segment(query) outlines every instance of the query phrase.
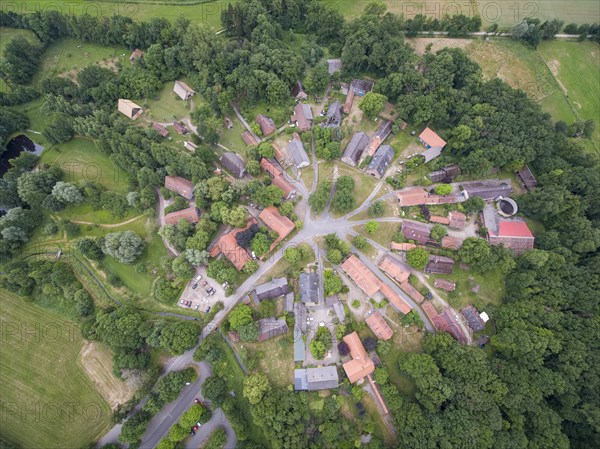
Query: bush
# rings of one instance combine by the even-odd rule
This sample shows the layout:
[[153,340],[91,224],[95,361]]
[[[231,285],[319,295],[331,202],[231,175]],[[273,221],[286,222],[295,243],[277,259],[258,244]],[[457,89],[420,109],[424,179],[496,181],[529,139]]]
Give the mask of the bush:
[[42,232],[45,236],[48,236],[56,234],[58,230],[58,226],[54,222],[50,222],[43,227]]
[[407,262],[414,268],[421,271],[427,266],[429,259],[429,255],[427,251],[418,247],[407,252]]
[[332,336],[330,331],[325,327],[318,327],[316,334],[309,346],[312,354],[315,359],[319,360],[323,358],[326,352],[330,350],[332,346]]

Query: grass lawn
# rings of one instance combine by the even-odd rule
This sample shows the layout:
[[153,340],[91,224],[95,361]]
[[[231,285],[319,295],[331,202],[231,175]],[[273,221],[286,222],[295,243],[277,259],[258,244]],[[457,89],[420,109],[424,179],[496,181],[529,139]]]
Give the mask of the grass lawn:
[[[1,317],[3,328],[3,348],[0,360],[0,385],[3,408],[3,418],[0,424],[0,431],[5,438],[23,448],[48,448],[85,447],[111,427],[109,406],[86,375],[80,360],[80,352],[84,343],[77,325],[54,313],[33,305],[4,290],[0,290]],[[20,329],[27,329],[27,333],[21,333]]]
[[[592,119],[597,122],[600,115],[600,50],[597,43],[589,42],[547,41],[540,44],[537,50],[564,91],[571,106],[577,116],[582,120]],[[600,128],[597,124],[593,139],[596,145],[597,151],[600,147]]]
[[314,180],[314,169],[312,165],[311,166],[303,168],[301,171],[301,179],[305,186],[308,192],[310,192],[313,186]]
[[223,126],[220,135],[219,143],[227,148],[232,151],[236,152],[240,154],[245,155],[245,151],[247,144],[242,140],[241,134],[246,130],[236,117],[232,114],[229,115],[232,121],[234,126],[232,129],[228,129]]
[[[180,120],[185,117],[190,115],[190,101],[182,101],[173,91],[173,82],[166,82],[154,98],[147,99],[141,103],[145,111],[145,117],[151,121],[166,122],[172,122],[176,120]],[[197,100],[194,96],[191,101]]]
[[[461,309],[467,305],[472,304],[479,310],[483,310],[489,305],[497,307],[501,304],[504,293],[504,279],[501,274],[495,272],[487,273],[484,275],[470,271],[462,270],[459,266],[459,264],[455,264],[454,272],[450,275],[432,275],[430,279],[430,284],[433,285],[433,279],[438,278],[444,278],[456,282],[457,287],[455,292],[449,297],[447,293],[443,290],[435,289],[442,297],[446,298],[451,306],[457,309]],[[479,284],[479,289],[478,293],[471,291]]]
[[279,388],[285,388],[293,384],[294,370],[292,334],[291,331],[287,334],[262,342],[239,342],[235,344],[237,351],[246,351],[247,355],[244,359],[249,359],[258,360],[254,371],[266,374],[273,386]]
[[0,27],[0,57],[3,57],[5,48],[12,39],[19,36],[24,37],[33,42],[39,42],[35,35],[31,31],[27,30],[11,28],[4,27]]
[[10,108],[14,110],[26,114],[29,120],[29,124],[28,128],[35,132],[24,131],[17,134],[26,134],[31,140],[45,147],[49,147],[50,145],[41,133],[51,121],[51,116],[42,112],[42,107],[44,100],[40,98],[33,101],[19,105]]
[[[379,222],[378,224],[379,226],[376,232],[372,234],[368,234],[365,229],[365,225],[359,225],[352,228],[357,232],[374,241],[378,243],[385,248],[389,248],[391,242],[393,237],[396,233],[400,227],[400,223],[392,222]],[[376,217],[372,220],[377,221]]]
[[[356,207],[360,206],[372,192],[378,181],[374,178],[365,174],[358,169],[337,161],[338,171],[338,177],[343,176],[349,176],[353,178],[355,183],[354,191],[354,195]],[[323,164],[319,171],[326,173],[332,172],[333,168],[333,162],[328,162]],[[330,212],[333,217],[339,217],[347,214],[349,212],[336,212],[331,208]]]
[[75,138],[63,144],[59,144],[44,150],[41,157],[41,162],[45,164],[58,164],[64,171],[63,181],[79,183],[86,181],[97,182],[109,190],[121,193],[126,193],[130,190],[128,185],[129,175],[111,161],[109,157],[100,151],[92,140],[83,138]]
[[57,40],[48,47],[44,54],[39,68],[34,78],[34,82],[38,81],[52,74],[66,74],[70,78],[74,78],[77,72],[88,65],[93,64],[98,64],[104,67],[111,68],[115,68],[117,61],[124,65],[129,63],[128,59],[131,52],[124,47],[116,46],[106,46],[77,39],[71,38],[62,38]]
[[59,218],[74,221],[82,221],[100,224],[113,224],[120,223],[133,217],[136,216],[137,212],[133,210],[129,210],[128,214],[123,217],[115,217],[113,214],[106,210],[95,210],[88,204],[83,203],[78,205],[70,206],[56,214]]

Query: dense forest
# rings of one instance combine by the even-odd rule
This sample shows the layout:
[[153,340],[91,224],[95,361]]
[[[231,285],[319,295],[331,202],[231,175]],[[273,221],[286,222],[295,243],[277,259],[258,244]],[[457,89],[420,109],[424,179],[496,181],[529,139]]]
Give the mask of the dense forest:
[[[162,18],[139,23],[124,17],[63,16],[51,11],[22,15],[0,12],[0,26],[31,29],[41,43],[37,45],[15,38],[0,65],[0,76],[13,88],[0,96],[0,141],[27,125],[27,118],[9,108],[41,95],[54,123],[43,131],[50,141],[64,142],[75,134],[95,138],[103,152],[132,176],[132,191],[139,195],[129,203],[126,197],[111,198],[96,184],[57,187],[61,174],[52,166],[31,173],[36,158],[20,157],[2,180],[0,203],[10,209],[0,220],[0,247],[5,257],[15,255],[41,221],[39,211],[58,211],[79,194],[99,208],[127,208],[130,203],[142,210],[154,208],[155,192],[166,174],[184,175],[198,185],[200,206],[211,211],[197,229],[172,228],[161,232],[199,258],[216,229],[216,223],[241,221],[239,216],[223,213],[245,193],[265,199],[269,183],[260,179],[243,188],[217,181],[208,168],[215,157],[211,149],[221,117],[234,100],[247,105],[262,100],[272,104],[289,101],[289,88],[309,70],[306,86],[323,87],[325,50],[342,58],[345,78],[363,75],[377,78],[376,90],[396,104],[402,118],[415,124],[434,123],[450,143],[435,165],[457,162],[470,174],[485,174],[493,167],[513,171],[527,162],[538,175],[538,189],[517,199],[522,210],[543,225],[534,249],[520,257],[507,277],[505,301],[495,312],[497,333],[491,339],[489,356],[479,348],[462,346],[444,334],[426,336],[423,354],[408,354],[399,361],[401,370],[416,381],[417,391],[414,401],[394,396],[393,418],[398,432],[398,447],[524,448],[549,449],[600,447],[599,306],[600,270],[600,171],[597,159],[585,152],[564,123],[555,123],[526,94],[498,80],[484,81],[480,68],[459,49],[445,49],[419,57],[404,40],[408,24],[403,19],[375,8],[347,24],[337,11],[316,0],[246,0],[224,10],[222,20],[227,32],[216,37],[212,30],[197,27],[182,18],[172,24]],[[69,311],[82,319],[84,337],[100,339],[116,350],[117,368],[147,368],[146,347],[160,347],[175,353],[193,345],[197,331],[192,324],[146,321],[135,311],[127,308],[94,310],[67,269],[60,264],[15,261],[4,265],[1,286],[26,296],[37,284],[47,294],[74,300]],[[157,92],[161,83],[185,75],[209,105],[194,113],[204,140],[194,154],[171,151],[154,131],[129,124],[114,111],[118,97],[144,98]],[[252,406],[251,419],[262,428],[270,446],[277,448],[316,447],[354,447],[356,436],[348,423],[330,420],[339,413],[336,402],[326,401],[324,412],[310,421],[316,424],[307,433],[304,424],[308,418],[304,396],[273,390]],[[45,47],[64,35],[91,42],[145,49],[144,60],[131,69],[117,72],[91,65],[77,73],[77,83],[54,76],[33,87],[29,85]],[[442,26],[470,30],[481,25],[450,17]],[[303,45],[293,49],[284,41],[288,29],[303,34]],[[105,242],[94,242],[80,249],[92,257]],[[213,270],[225,281],[230,266],[214,266]],[[248,153],[257,161],[261,152],[252,148]],[[181,332],[190,338],[174,339]],[[371,448],[382,444],[373,439]]]

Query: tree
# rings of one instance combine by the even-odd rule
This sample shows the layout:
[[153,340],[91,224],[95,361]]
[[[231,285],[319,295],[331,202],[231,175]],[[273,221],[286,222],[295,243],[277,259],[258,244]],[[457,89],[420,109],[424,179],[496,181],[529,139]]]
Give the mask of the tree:
[[369,210],[369,214],[372,216],[376,216],[376,217],[384,215],[385,211],[385,206],[383,202],[381,201],[376,201],[370,206]]
[[138,442],[145,431],[151,416],[148,412],[142,411],[130,417],[123,425],[119,437],[119,441],[126,443],[133,444]]
[[373,120],[382,112],[387,101],[387,97],[384,95],[372,92],[368,92],[361,100],[359,104],[359,108],[370,118]]
[[83,201],[83,195],[81,191],[78,187],[71,183],[59,181],[54,186],[52,190],[52,195],[61,201],[68,203],[78,203]]
[[143,252],[145,248],[145,243],[139,236],[132,231],[126,231],[124,232],[107,234],[103,241],[102,248],[104,253],[116,258],[119,262],[126,263],[130,263],[136,260]]
[[251,274],[255,272],[259,269],[259,265],[257,261],[253,260],[249,260],[245,265],[244,264],[243,271],[248,274]]
[[462,204],[467,214],[477,213],[482,211],[485,205],[485,201],[481,197],[477,197],[473,196],[468,199],[464,202]]
[[297,264],[302,260],[302,256],[300,250],[296,247],[289,247],[284,250],[283,258],[289,263],[292,265],[296,265]]
[[177,278],[184,279],[189,279],[195,274],[195,270],[191,264],[188,260],[185,253],[183,253],[173,260],[172,265],[172,269],[173,273]]
[[326,62],[321,62],[315,66],[312,72],[311,77],[312,86],[316,93],[323,92],[329,83],[330,77],[328,70],[328,66]]
[[229,212],[223,211],[221,213],[222,221],[231,225],[238,228],[241,228],[245,226],[247,221],[247,213],[246,209],[241,206],[237,206],[237,207],[228,211]]
[[407,252],[406,257],[407,255],[407,262],[414,268],[421,271],[425,268],[429,261],[429,255],[427,251],[418,247]]
[[209,257],[209,253],[205,250],[201,251],[197,249],[187,249],[185,252],[185,256],[188,262],[195,266],[199,266],[204,265],[208,262]]
[[435,224],[431,230],[431,237],[432,239],[437,241],[441,241],[443,237],[447,235],[447,229],[446,227],[439,224]]
[[336,294],[340,292],[342,288],[342,282],[340,277],[336,275],[330,270],[325,270],[323,275],[324,281],[324,290],[326,296],[331,296]]
[[259,154],[261,158],[268,158],[266,159],[273,158],[275,155],[275,151],[273,145],[267,142],[262,142],[258,147],[258,154]]
[[243,390],[243,394],[248,400],[252,405],[258,404],[263,398],[267,394],[271,391],[271,387],[268,378],[263,374],[255,374],[248,377],[244,380]]
[[237,331],[241,341],[258,341],[259,335],[259,327],[257,322],[251,322],[238,328]]
[[370,221],[365,224],[365,231],[369,234],[373,234],[378,230],[379,226],[379,224],[375,221]]
[[435,193],[439,195],[447,195],[451,193],[453,189],[452,185],[448,184],[440,184],[436,186],[435,187]]
[[349,355],[350,351],[348,344],[343,341],[342,340],[339,344],[338,342],[338,350],[341,356],[345,356]]
[[353,242],[354,246],[358,249],[362,249],[363,248],[367,245],[367,241],[365,237],[361,235],[356,235],[353,240]]
[[250,160],[246,165],[246,168],[249,174],[253,176],[258,176],[261,172],[261,166],[259,162],[254,160]]
[[259,231],[254,237],[251,242],[251,248],[258,258],[259,257],[265,254],[269,251],[272,241],[265,233]]
[[592,120],[586,120],[583,126],[583,134],[586,138],[590,139],[592,136],[596,126],[594,121]]
[[189,432],[189,430],[185,428],[184,428],[179,424],[177,423],[173,425],[169,431],[169,435],[168,437],[171,442],[176,443],[182,441],[188,436]]
[[250,323],[253,321],[252,316],[252,310],[248,305],[240,304],[233,309],[229,315],[229,319],[230,327],[235,330],[242,326]]
[[290,217],[294,214],[294,205],[290,202],[283,202],[279,207],[279,212],[283,215],[289,218]]
[[263,300],[260,302],[259,309],[260,313],[263,318],[272,317],[275,315],[276,308],[274,302],[270,300]]
[[217,406],[221,404],[225,398],[226,390],[226,385],[224,380],[220,377],[213,375],[207,378],[202,386],[202,393],[205,398],[215,403]]

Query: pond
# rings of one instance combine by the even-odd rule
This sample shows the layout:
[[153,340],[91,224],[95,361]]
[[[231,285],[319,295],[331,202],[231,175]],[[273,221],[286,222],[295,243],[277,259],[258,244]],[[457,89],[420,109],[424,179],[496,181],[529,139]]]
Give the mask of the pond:
[[38,156],[40,156],[44,148],[42,146],[35,143],[25,135],[19,135],[10,140],[6,147],[6,151],[0,155],[0,177],[4,176],[10,167],[9,160],[17,157],[24,151],[31,152]]

